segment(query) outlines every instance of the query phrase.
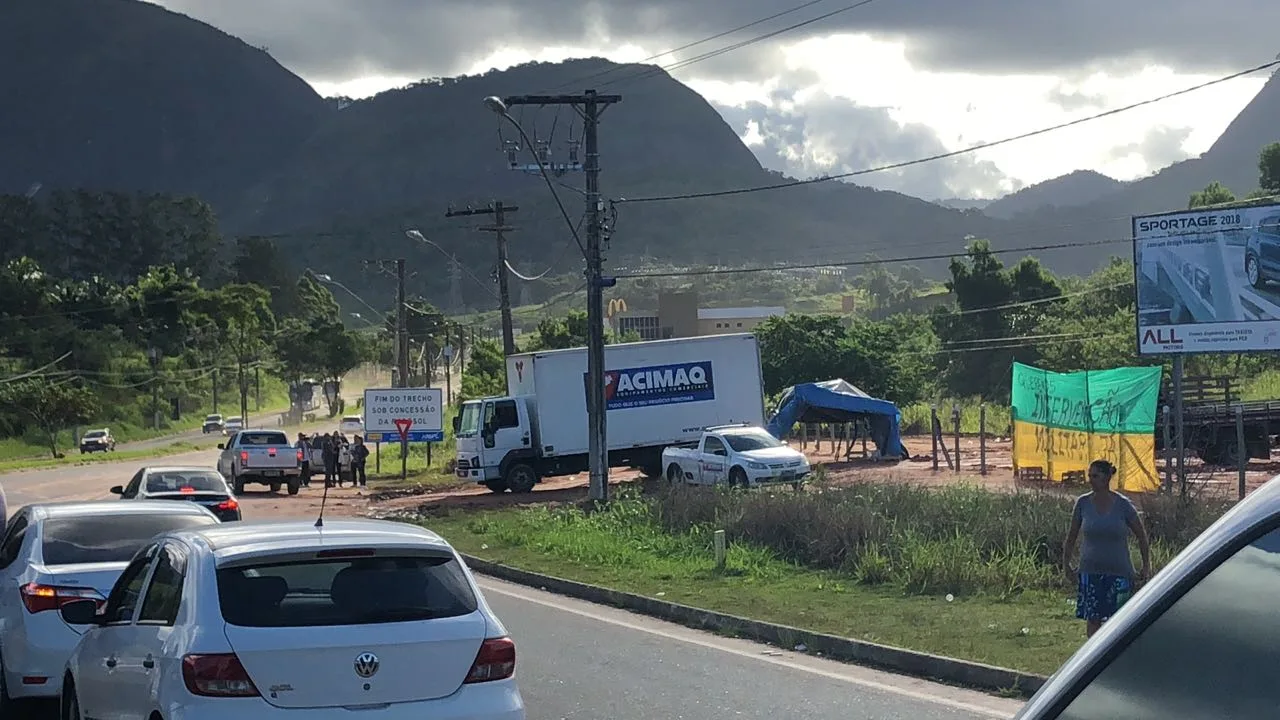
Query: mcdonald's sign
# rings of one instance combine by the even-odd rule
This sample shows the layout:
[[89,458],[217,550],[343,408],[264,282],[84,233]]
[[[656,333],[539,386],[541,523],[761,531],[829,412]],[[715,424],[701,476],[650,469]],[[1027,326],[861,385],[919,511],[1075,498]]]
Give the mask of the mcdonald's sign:
[[628,309],[625,299],[618,298],[614,299],[610,299],[608,303],[606,316],[611,319],[618,313],[621,312],[626,313]]

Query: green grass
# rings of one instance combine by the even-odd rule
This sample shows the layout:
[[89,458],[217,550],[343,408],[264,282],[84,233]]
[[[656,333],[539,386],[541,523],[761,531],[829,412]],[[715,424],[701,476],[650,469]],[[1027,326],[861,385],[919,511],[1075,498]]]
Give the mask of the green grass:
[[[468,552],[530,570],[733,614],[1033,672],[1051,673],[1083,640],[1081,623],[1074,618],[1073,589],[1064,576],[1061,549],[1070,510],[1070,499],[1047,493],[992,493],[966,485],[938,490],[870,481],[851,487],[818,487],[809,492],[741,493],[684,487],[645,495],[626,490],[606,510],[589,513],[575,506],[539,507],[437,515],[423,521]],[[1202,500],[1190,505],[1169,497],[1138,498],[1153,544],[1153,564],[1157,570],[1227,506]],[[729,543],[727,570],[715,570],[711,540],[715,529],[724,529]]]
[[1240,384],[1239,391],[1242,401],[1274,400],[1280,397],[1280,371],[1267,370],[1253,377],[1243,380]]
[[[460,485],[453,473],[453,462],[456,457],[456,444],[452,429],[452,419],[457,413],[457,407],[450,406],[445,409],[443,424],[446,429],[444,441],[431,445],[431,462],[427,461],[426,445],[422,444],[410,445],[408,457],[405,462],[406,476],[402,479],[398,443],[385,443],[377,448],[371,447],[371,455],[367,463],[367,472],[370,480],[378,480],[378,489],[411,488],[419,487],[429,490],[437,490]],[[377,469],[374,452],[381,452],[381,470]]]
[[426,519],[425,524],[444,535],[462,551],[529,570],[698,607],[873,642],[1046,674],[1062,663],[1083,641],[1083,629],[1067,592],[1039,592],[1006,599],[982,595],[957,597],[909,595],[887,583],[870,587],[843,573],[802,568],[745,543],[730,543],[725,571],[717,571],[707,537],[667,534],[655,528],[602,521],[574,511],[534,508],[485,512],[471,516],[458,513]]
[[114,452],[80,455],[78,451],[69,453],[63,458],[53,458],[49,457],[35,458],[30,457],[7,460],[0,460],[0,473],[25,470],[84,465],[168,456],[208,448],[215,444],[211,441],[203,443],[186,441],[178,441],[169,445],[144,449],[122,450]]
[[[944,433],[949,434],[953,429],[953,405],[959,404],[962,433],[973,434],[980,432],[981,424],[980,406],[983,402],[977,398],[954,399],[944,398],[936,401],[938,408],[938,414]],[[901,408],[902,418],[901,426],[904,434],[911,435],[927,435],[930,424],[931,402],[920,402]],[[1009,433],[1011,426],[1010,408],[1006,405],[987,402],[985,428],[989,435],[1004,436]]]

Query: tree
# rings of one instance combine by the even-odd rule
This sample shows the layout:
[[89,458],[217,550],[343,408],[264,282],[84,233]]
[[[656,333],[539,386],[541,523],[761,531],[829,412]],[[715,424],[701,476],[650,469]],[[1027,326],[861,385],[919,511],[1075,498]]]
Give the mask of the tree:
[[312,333],[315,368],[321,373],[323,381],[334,383],[335,392],[332,397],[326,394],[330,418],[342,410],[342,405],[338,400],[342,379],[346,374],[360,365],[367,356],[367,348],[361,335],[353,331],[348,330],[340,323],[318,327]]
[[462,375],[460,391],[457,398],[459,402],[475,398],[502,395],[506,393],[506,370],[505,359],[501,349],[496,343],[480,340],[472,348],[469,361]]
[[267,338],[275,335],[275,320],[270,308],[270,297],[266,290],[256,285],[233,284],[221,288],[210,301],[220,308],[215,316],[222,319],[221,332],[224,347],[231,351],[236,366],[241,416],[247,418],[248,410],[249,376],[248,370],[262,360],[268,348]]
[[1203,190],[1191,194],[1187,209],[1194,209],[1203,207],[1228,204],[1237,201],[1233,192],[1217,180],[1207,185]]
[[1280,142],[1268,144],[1261,152],[1259,160],[1259,188],[1267,194],[1280,194]]
[[58,385],[43,379],[28,379],[0,385],[0,401],[12,412],[27,419],[44,434],[52,456],[59,457],[58,438],[60,431],[68,427],[89,422],[98,410],[97,398],[88,389],[71,385]]

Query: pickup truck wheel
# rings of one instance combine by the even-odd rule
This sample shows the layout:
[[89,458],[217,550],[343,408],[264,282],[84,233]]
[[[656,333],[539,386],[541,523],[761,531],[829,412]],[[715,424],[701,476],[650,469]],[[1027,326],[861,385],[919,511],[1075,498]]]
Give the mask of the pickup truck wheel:
[[243,479],[238,476],[234,476],[232,484],[234,494],[239,495],[243,493],[245,484]]
[[269,486],[271,493],[278,493],[282,486],[281,482],[272,482]]
[[288,495],[296,495],[299,493],[301,485],[301,477],[296,477],[289,480],[287,486]]
[[506,480],[502,479],[498,479],[494,480],[489,480],[484,482],[484,484],[492,493],[499,494],[506,492],[508,488],[507,485]]
[[729,483],[730,487],[741,488],[745,488],[749,485],[745,471],[739,467],[735,467],[731,469],[729,476]]
[[516,463],[509,468],[505,478],[507,487],[514,493],[527,493],[532,491],[538,480],[537,474],[530,465],[522,463]]
[[669,483],[674,485],[682,483],[684,479],[682,470],[678,464],[674,463],[667,469],[666,477]]

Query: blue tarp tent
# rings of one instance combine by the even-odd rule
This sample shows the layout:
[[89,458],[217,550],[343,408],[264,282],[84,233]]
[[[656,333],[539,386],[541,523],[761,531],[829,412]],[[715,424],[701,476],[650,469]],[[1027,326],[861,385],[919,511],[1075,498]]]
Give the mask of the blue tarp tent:
[[837,379],[823,382],[796,385],[784,392],[777,411],[768,423],[767,429],[775,438],[784,439],[796,423],[848,423],[864,417],[868,422],[871,439],[877,447],[877,458],[897,460],[909,457],[900,437],[900,412],[892,402],[871,397],[845,380]]

